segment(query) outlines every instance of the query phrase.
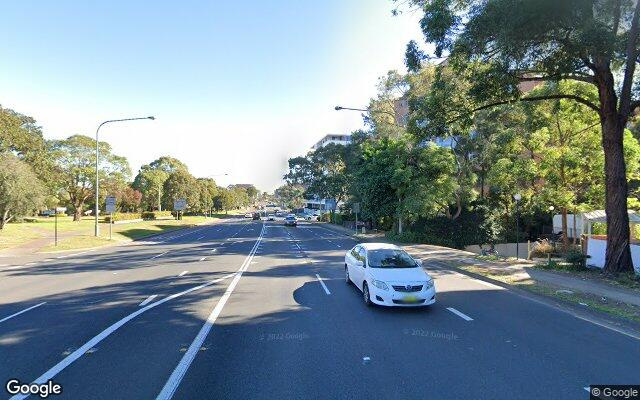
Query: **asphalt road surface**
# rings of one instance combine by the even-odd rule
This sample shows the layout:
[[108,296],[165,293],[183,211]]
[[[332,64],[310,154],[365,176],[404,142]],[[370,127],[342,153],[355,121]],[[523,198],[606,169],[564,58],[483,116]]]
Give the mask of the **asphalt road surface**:
[[130,245],[104,249],[0,272],[0,375],[4,397],[11,398],[4,385],[12,378],[24,383],[52,381],[62,386],[62,394],[49,397],[55,399],[363,399],[588,399],[588,384],[640,383],[640,341],[498,287],[429,264],[428,255],[423,264],[436,280],[437,304],[426,308],[410,309],[365,308],[359,291],[344,281],[344,252],[356,243],[352,239],[318,224],[300,223],[297,228],[286,228],[279,222],[234,220],[167,234]]

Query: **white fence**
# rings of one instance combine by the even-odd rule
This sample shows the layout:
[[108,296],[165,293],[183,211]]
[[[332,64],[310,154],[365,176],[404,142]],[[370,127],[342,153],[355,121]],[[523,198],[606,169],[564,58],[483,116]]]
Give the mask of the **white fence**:
[[[589,238],[587,242],[587,255],[591,256],[587,260],[587,265],[594,266],[594,267],[603,268],[605,263],[606,244],[606,240],[602,239]],[[630,246],[633,263],[636,273],[640,273],[640,245],[633,244]]]

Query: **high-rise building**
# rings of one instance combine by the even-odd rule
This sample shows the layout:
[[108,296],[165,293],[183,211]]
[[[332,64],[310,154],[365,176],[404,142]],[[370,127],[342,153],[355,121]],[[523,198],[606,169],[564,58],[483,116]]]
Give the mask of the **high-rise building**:
[[315,150],[319,148],[324,147],[329,144],[333,143],[334,144],[346,145],[351,143],[352,138],[350,134],[327,134],[320,140],[312,146],[312,150]]

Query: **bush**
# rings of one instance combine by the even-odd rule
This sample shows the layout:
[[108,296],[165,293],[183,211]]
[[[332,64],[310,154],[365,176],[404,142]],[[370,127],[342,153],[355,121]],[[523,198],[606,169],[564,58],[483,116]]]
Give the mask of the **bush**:
[[476,210],[463,210],[457,219],[452,220],[444,216],[439,216],[428,218],[420,218],[411,224],[407,224],[406,230],[402,235],[392,234],[388,237],[392,239],[405,242],[424,243],[462,249],[468,245],[477,244],[483,244],[495,242],[499,228],[489,212],[485,209],[478,206]]
[[150,211],[145,212],[141,212],[141,218],[145,220],[154,220],[159,219],[170,218],[173,216],[171,211]]
[[577,250],[570,250],[565,254],[565,258],[566,262],[570,264],[575,269],[584,269],[586,266],[586,259],[590,257]]
[[111,217],[113,216],[113,221],[119,221],[130,220],[141,219],[142,215],[139,213],[122,213],[119,212],[115,213],[111,214],[113,215],[108,215],[104,218],[106,223],[111,223],[112,221]]
[[554,251],[554,247],[548,239],[544,239],[536,243],[535,242],[531,252],[531,257],[547,257],[548,254],[552,254]]

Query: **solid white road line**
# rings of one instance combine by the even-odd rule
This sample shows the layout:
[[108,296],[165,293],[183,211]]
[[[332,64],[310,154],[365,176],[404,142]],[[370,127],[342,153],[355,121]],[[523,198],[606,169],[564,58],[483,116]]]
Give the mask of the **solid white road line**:
[[331,294],[329,290],[323,281],[323,279],[318,275],[320,274],[315,274],[318,280],[321,284],[326,294],[329,295]]
[[178,276],[179,277],[181,277],[188,273],[188,271],[184,270],[186,271],[182,271]]
[[0,323],[1,323],[14,317],[24,313],[28,311],[43,305],[47,303],[46,302],[42,302],[36,305],[35,305],[23,310],[8,316],[2,319],[0,319]]
[[448,310],[453,313],[465,320],[468,321],[473,321],[473,319],[465,314],[451,307],[447,307],[447,311]]
[[140,307],[147,305],[150,302],[155,298],[158,296],[154,294],[155,295],[151,295],[146,299],[139,304]]
[[252,259],[263,236],[265,230],[263,225],[260,235],[246,259],[227,289],[214,308],[199,332],[174,370],[155,400],[168,400],[172,398],[180,383],[197,354],[212,327],[227,301],[231,295],[243,274],[247,269]]
[[[240,272],[235,272],[175,294],[158,301],[154,302],[143,307],[116,322],[91,339],[79,348],[74,351],[32,382],[32,384],[41,384],[53,378],[67,367],[78,359],[90,349],[94,347],[111,334],[127,323],[141,314],[166,302],[203,288],[207,287],[238,274]],[[29,395],[15,395],[9,400],[20,400],[25,399]]]
[[505,290],[503,287],[487,282],[477,279],[474,279],[476,282],[485,286],[495,289]]
[[159,254],[152,257],[150,258],[153,259],[163,256],[162,255],[169,253],[168,252],[170,251],[166,251],[164,252]]

